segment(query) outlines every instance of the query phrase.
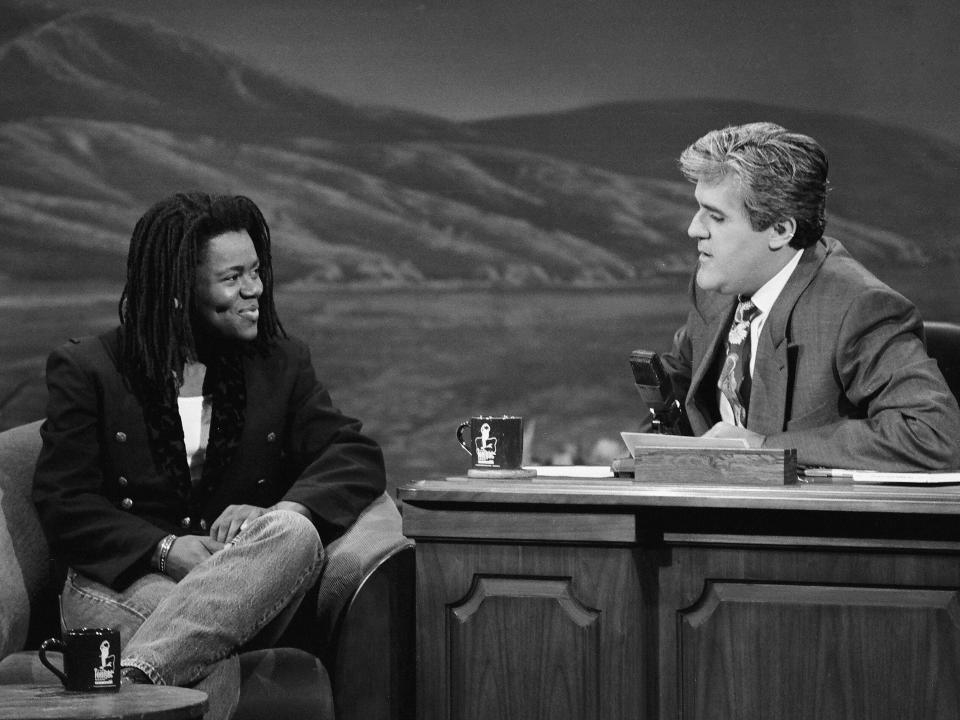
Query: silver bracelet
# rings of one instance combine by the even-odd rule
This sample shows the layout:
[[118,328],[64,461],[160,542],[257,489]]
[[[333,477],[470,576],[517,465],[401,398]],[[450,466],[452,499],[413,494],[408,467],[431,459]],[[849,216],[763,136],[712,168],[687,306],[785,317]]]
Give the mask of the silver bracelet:
[[177,536],[173,534],[170,534],[163,538],[160,544],[159,553],[158,568],[161,574],[166,574],[166,563],[168,555]]

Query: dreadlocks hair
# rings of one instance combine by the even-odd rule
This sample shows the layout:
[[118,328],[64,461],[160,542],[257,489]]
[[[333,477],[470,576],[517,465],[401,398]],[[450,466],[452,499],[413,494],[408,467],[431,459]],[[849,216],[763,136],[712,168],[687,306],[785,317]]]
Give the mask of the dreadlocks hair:
[[251,200],[243,196],[213,196],[201,193],[180,193],[162,200],[151,207],[136,223],[129,245],[126,283],[120,299],[119,312],[122,329],[122,361],[124,373],[137,395],[168,403],[174,402],[179,390],[184,364],[198,359],[197,330],[192,321],[197,270],[209,239],[226,232],[246,230],[252,240],[259,262],[259,274],[263,287],[259,302],[258,336],[250,345],[256,350],[265,351],[278,335],[286,336],[277,316],[274,302],[269,230],[261,212]]

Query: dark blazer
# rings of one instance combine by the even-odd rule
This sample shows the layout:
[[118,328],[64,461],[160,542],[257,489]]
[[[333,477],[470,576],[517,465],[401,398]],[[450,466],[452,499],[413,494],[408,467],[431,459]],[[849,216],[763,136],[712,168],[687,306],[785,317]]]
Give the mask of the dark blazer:
[[[327,543],[347,529],[365,506],[384,491],[385,477],[382,454],[375,442],[361,433],[361,423],[333,408],[329,395],[315,377],[308,348],[296,339],[279,339],[268,354],[251,354],[242,358],[246,395],[245,419],[217,480],[183,492],[170,476],[157,470],[156,448],[151,448],[144,410],[118,371],[119,330],[99,336],[75,339],[54,351],[47,362],[48,410],[41,432],[43,445],[35,473],[34,498],[54,555],[82,574],[119,589],[147,572],[155,545],[167,534],[203,534],[229,503],[267,507],[281,500],[300,502],[311,510],[322,539]],[[181,428],[175,450],[184,453]]]
[[[924,350],[922,322],[914,306],[855,262],[838,241],[826,237],[806,251],[766,320],[758,341],[747,427],[766,437],[764,447],[797,449],[800,464],[885,470],[943,470],[960,468],[960,411],[937,366]],[[723,337],[729,326],[737,299],[694,288],[693,305],[685,324],[675,336],[673,351],[662,359],[685,401],[685,411],[693,433],[700,436],[719,420],[716,392],[717,366],[723,352]]]

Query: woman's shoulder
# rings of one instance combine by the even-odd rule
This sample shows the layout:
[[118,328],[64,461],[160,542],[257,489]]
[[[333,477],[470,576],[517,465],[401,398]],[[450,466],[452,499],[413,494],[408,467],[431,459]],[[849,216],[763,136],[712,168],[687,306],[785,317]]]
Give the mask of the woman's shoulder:
[[77,336],[69,338],[66,342],[55,348],[50,354],[50,359],[63,358],[68,358],[77,363],[84,365],[115,364],[119,351],[119,328],[96,335]]
[[294,357],[309,356],[310,351],[308,345],[298,337],[286,335],[274,338],[268,345],[268,354],[286,357]]
[[257,372],[276,373],[287,373],[312,363],[309,347],[304,341],[292,336],[282,336],[273,339],[258,350],[247,353],[245,363],[247,368]]

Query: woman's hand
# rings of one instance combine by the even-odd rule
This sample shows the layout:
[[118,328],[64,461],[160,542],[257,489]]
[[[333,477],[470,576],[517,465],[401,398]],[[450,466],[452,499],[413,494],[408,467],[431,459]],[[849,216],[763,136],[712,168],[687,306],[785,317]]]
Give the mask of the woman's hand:
[[224,544],[232,542],[236,535],[243,530],[250,521],[272,510],[286,510],[299,513],[312,520],[311,512],[302,504],[291,501],[281,501],[267,509],[250,505],[229,505],[214,522],[210,529],[210,538]]
[[224,548],[224,544],[206,536],[185,535],[177,538],[169,549],[165,563],[165,574],[178,581],[184,577],[188,572],[215,553]]
[[241,530],[245,527],[248,522],[266,513],[268,509],[250,505],[229,505],[213,523],[209,533],[211,539],[224,544],[231,542]]

